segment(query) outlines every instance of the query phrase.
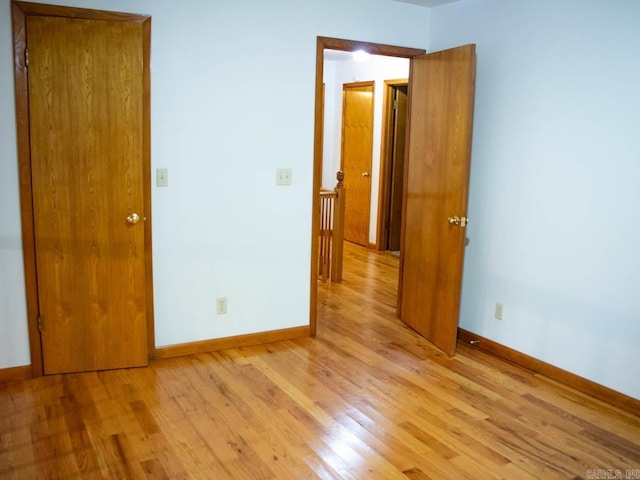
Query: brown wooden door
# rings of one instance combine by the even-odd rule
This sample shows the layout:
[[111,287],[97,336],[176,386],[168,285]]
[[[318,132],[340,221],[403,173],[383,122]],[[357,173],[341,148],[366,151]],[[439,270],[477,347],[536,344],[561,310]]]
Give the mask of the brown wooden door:
[[[145,301],[145,267],[143,179],[143,56],[142,25],[135,23],[40,16],[30,16],[27,20],[28,75],[32,185],[38,295],[44,370],[46,374],[147,365],[147,331]],[[139,216],[139,223],[128,223],[127,217],[135,213]]]
[[388,221],[388,239],[387,250],[396,251],[400,250],[401,240],[402,200],[403,193],[404,165],[406,138],[407,106],[407,95],[408,85],[399,85],[394,87],[394,102],[392,163],[391,168],[390,195]]
[[455,354],[462,277],[465,231],[464,226],[449,224],[448,217],[466,217],[471,146],[475,75],[475,45],[468,45],[415,58],[411,62],[411,79],[409,97],[409,122],[407,162],[405,168],[403,238],[401,253],[399,291],[399,310],[401,319],[449,355]]
[[373,125],[374,91],[373,82],[358,82],[360,83],[345,84],[343,88],[342,143],[341,167],[344,173],[344,187],[347,193],[346,198],[344,228],[344,239],[368,247],[371,192],[371,174],[373,143]]

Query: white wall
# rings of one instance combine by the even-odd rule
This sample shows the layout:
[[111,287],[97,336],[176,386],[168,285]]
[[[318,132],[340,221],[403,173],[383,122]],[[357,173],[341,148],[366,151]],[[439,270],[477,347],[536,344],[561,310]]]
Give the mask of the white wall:
[[[434,51],[467,43],[477,43],[477,75],[468,236],[472,239],[466,253],[461,319],[461,327],[636,398],[640,398],[638,343],[640,334],[640,136],[637,129],[640,124],[640,2],[633,0],[538,0],[534,2],[495,0],[467,0],[432,9],[429,50]],[[504,302],[504,320],[493,319],[495,302]]]
[[376,244],[378,204],[380,175],[382,124],[384,81],[388,80],[408,78],[409,72],[409,59],[371,55],[365,61],[359,62],[352,60],[325,60],[324,64],[325,98],[325,127],[323,175],[323,188],[334,188],[336,181],[335,174],[340,168],[341,153],[342,115],[342,94],[343,84],[355,82],[374,81],[374,130],[371,177],[371,200],[369,238],[369,243]]
[[[309,302],[314,101],[316,40],[317,35],[425,48],[429,9],[385,0],[327,0],[320,2],[291,0],[227,2],[218,1],[66,0],[64,5],[152,14],[152,168],[168,167],[170,187],[153,189],[153,242],[156,342],[158,346],[306,325],[309,320]],[[0,0],[0,207],[0,368],[29,364],[29,355],[20,233],[9,0]],[[293,168],[293,187],[275,187],[275,170],[279,167]],[[228,315],[215,316],[215,297],[228,296]],[[388,18],[402,18],[403,22],[389,22]]]
[[[424,48],[429,34],[431,51],[471,42],[478,44],[477,86],[470,201],[470,223],[462,302],[461,326],[528,354],[640,399],[640,363],[636,355],[640,328],[640,249],[636,246],[640,233],[640,160],[640,92],[639,88],[640,3],[633,0],[537,0],[533,2],[497,0],[465,0],[429,10],[387,0],[263,1],[227,2],[116,0],[74,0],[61,4],[152,14],[152,167],[169,167],[170,188],[153,190],[154,278],[157,346],[301,325],[308,323],[314,81],[316,36],[321,35]],[[20,233],[9,0],[0,0],[0,271],[0,368],[29,364]],[[293,187],[274,187],[276,167],[293,167]],[[215,297],[229,296],[229,315],[215,317]],[[504,321],[493,319],[495,301],[505,303]]]

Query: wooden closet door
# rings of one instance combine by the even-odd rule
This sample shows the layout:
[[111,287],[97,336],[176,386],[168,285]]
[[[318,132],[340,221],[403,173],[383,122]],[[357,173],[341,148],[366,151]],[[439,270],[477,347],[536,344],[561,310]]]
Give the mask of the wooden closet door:
[[147,365],[147,325],[145,305],[145,251],[144,240],[143,157],[143,26],[139,23],[45,16],[29,16],[27,20],[29,101],[32,183],[37,279],[44,373],[56,373]]
[[373,82],[358,82],[360,83],[345,84],[343,88],[342,141],[342,155],[341,162],[344,175],[344,186],[346,193],[344,239],[368,247],[371,194],[371,175],[373,144],[373,124],[374,100],[373,95],[374,89]]

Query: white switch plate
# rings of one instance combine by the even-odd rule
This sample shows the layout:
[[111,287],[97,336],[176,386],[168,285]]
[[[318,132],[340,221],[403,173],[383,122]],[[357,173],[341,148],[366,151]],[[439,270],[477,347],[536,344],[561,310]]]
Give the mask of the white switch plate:
[[495,306],[495,318],[499,320],[503,320],[504,306],[502,303],[498,302],[497,302]]
[[159,187],[168,187],[168,168],[157,168],[156,171],[156,185]]
[[278,168],[276,171],[276,185],[281,186],[287,186],[292,185],[292,169],[288,168]]
[[227,297],[221,297],[216,299],[216,310],[218,315],[227,314]]

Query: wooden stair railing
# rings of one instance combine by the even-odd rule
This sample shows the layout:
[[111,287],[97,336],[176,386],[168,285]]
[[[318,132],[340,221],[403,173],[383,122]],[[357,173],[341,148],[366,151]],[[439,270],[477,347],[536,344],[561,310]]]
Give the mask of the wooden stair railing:
[[319,248],[319,264],[318,269],[319,277],[323,282],[330,278],[331,272],[331,247],[333,238],[333,217],[334,205],[338,195],[334,192],[329,190],[322,190],[320,193],[320,225]]
[[320,227],[319,250],[319,277],[322,281],[341,282],[342,278],[344,226],[345,190],[343,185],[344,173],[340,171],[336,174],[337,184],[334,190],[321,190],[320,195]]

